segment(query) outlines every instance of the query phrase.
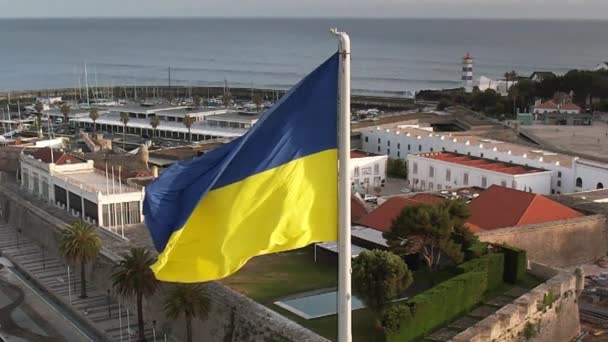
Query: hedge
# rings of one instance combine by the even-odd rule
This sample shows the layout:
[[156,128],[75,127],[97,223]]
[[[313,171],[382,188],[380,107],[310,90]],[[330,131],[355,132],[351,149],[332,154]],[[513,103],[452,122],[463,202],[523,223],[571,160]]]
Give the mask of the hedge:
[[504,281],[511,283],[516,283],[523,278],[527,271],[527,255],[525,250],[520,249],[504,244],[500,246],[500,247],[505,259],[504,262]]
[[[403,342],[416,340],[462,315],[470,310],[482,301],[484,294],[499,287],[503,284],[505,257],[502,253],[491,253],[464,263],[458,266],[457,270],[460,274],[453,277],[426,291],[415,296],[405,304],[398,304],[399,308],[390,308],[382,321],[386,322],[387,341]],[[397,316],[402,319],[396,321]]]
[[387,341],[404,342],[418,339],[469,311],[480,302],[487,288],[487,272],[481,271],[474,271],[461,274],[426,291],[414,297],[406,304],[397,304],[404,306],[395,310],[403,312],[404,307],[410,311],[403,314],[397,327],[392,327],[396,332],[387,335]]

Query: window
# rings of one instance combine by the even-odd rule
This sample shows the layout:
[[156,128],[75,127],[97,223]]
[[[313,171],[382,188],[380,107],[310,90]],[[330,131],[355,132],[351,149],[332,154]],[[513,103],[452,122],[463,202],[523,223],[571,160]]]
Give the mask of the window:
[[602,189],[604,189],[603,183],[599,182],[596,187],[597,190]]
[[442,190],[442,185],[441,184],[437,184],[437,188],[438,190]]
[[487,177],[483,176],[482,175],[481,186],[481,187],[486,188],[487,186]]
[[513,180],[511,186],[514,190],[515,189],[517,188],[517,184],[515,180]]
[[435,149],[431,147],[430,150],[430,152],[433,152],[434,150]]
[[411,146],[409,143],[407,148],[409,152],[411,150]]
[[483,158],[484,157],[484,153],[480,153],[480,157]]
[[354,168],[354,177],[359,177],[359,168],[358,166]]
[[425,189],[425,185],[426,185],[424,180],[421,180],[420,184],[421,182],[421,189]]
[[365,139],[366,144],[369,140],[367,136],[366,135]]
[[471,152],[467,152],[467,155],[470,156],[471,154]]
[[397,144],[397,149],[400,149],[400,143]]
[[576,187],[581,188],[583,187],[583,183],[581,178],[580,177],[576,179]]
[[450,169],[446,169],[446,181],[450,182],[451,180],[451,171]]
[[445,152],[446,148],[445,150],[445,147],[442,147],[442,151]]
[[400,155],[400,151],[397,152],[397,156],[399,159]]
[[387,149],[387,155],[390,155],[390,149]]
[[558,178],[561,178],[562,176],[562,175],[561,171],[558,171]]
[[378,144],[382,143],[381,142],[381,139],[379,137],[378,139]]
[[380,152],[380,146],[377,146],[377,152]]
[[555,190],[553,189],[551,189],[551,194],[555,194]]
[[389,146],[390,148],[391,144],[389,139],[387,142],[387,146]]
[[418,151],[421,151],[421,145],[418,146]]
[[379,164],[374,164],[374,175],[378,175],[380,173],[379,168]]
[[435,185],[431,182],[429,182],[429,190],[433,190],[434,186]]
[[434,168],[433,166],[429,166],[429,177],[432,178],[434,177]]
[[415,161],[413,164],[413,174],[417,174],[418,172],[418,165]]
[[463,178],[463,185],[468,186],[469,184],[469,175],[468,173],[464,173]]
[[557,182],[557,186],[560,187],[561,187],[561,180],[558,180]]
[[504,180],[501,181],[501,186],[504,187],[508,186],[507,185],[507,182]]

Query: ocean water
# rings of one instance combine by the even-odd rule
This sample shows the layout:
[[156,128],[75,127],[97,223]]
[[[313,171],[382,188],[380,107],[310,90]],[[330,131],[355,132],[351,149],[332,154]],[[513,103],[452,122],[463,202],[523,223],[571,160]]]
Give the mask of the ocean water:
[[83,66],[86,61],[89,85],[167,85],[169,66],[173,85],[222,85],[225,79],[230,86],[288,88],[337,50],[337,40],[328,31],[335,26],[350,33],[352,42],[352,78],[355,91],[394,94],[410,91],[456,87],[460,85],[461,58],[469,51],[475,58],[475,79],[482,75],[495,78],[513,69],[524,75],[536,70],[548,70],[561,73],[573,68],[590,68],[608,59],[608,21],[454,20],[432,19],[202,19],[16,19],[0,20],[0,91],[56,87],[77,87],[79,82],[84,85]]

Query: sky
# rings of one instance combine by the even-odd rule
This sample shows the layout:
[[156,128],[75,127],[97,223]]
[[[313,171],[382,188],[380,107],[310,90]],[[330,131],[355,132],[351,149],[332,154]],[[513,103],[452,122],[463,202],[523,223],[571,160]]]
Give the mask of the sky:
[[608,19],[608,0],[53,0],[0,0],[0,17],[9,18],[38,17],[367,17],[470,18],[583,19]]

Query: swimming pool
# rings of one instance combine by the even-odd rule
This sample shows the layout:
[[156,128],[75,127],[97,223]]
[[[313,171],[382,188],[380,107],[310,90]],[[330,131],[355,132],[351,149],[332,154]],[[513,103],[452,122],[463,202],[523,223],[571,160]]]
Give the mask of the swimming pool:
[[[274,304],[299,316],[306,319],[311,319],[333,315],[337,313],[337,291],[314,295],[289,300],[273,302]],[[356,296],[353,296],[352,303],[352,311],[366,307]]]

